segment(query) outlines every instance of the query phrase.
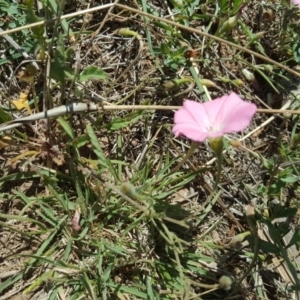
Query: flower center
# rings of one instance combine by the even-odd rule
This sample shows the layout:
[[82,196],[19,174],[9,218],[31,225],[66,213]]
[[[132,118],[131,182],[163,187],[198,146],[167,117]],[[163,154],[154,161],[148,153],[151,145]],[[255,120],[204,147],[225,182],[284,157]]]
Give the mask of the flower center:
[[210,125],[210,126],[206,128],[208,132],[209,132],[213,133],[222,131],[223,127],[222,124],[213,124],[215,125]]

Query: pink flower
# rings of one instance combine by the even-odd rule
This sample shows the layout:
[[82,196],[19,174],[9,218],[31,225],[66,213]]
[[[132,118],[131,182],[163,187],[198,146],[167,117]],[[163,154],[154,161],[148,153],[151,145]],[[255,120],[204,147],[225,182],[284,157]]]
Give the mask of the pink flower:
[[296,5],[298,5],[298,6],[300,10],[300,0],[292,0],[290,1]]
[[201,103],[189,100],[184,101],[182,108],[175,112],[174,121],[175,124],[172,130],[176,137],[180,135],[183,135],[196,142],[201,142],[208,138],[215,138],[223,136],[226,133],[242,131],[244,129],[250,124],[251,120],[257,109],[256,105],[244,101],[236,94],[232,92],[230,95],[227,95],[209,102]]

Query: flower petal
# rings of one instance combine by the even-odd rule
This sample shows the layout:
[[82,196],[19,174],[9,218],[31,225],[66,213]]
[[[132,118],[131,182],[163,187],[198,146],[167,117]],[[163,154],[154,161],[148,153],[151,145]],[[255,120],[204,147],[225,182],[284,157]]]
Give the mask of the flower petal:
[[189,123],[181,123],[179,124],[175,124],[173,127],[172,131],[176,137],[180,135],[183,135],[188,138],[194,141],[198,142],[202,142],[208,137],[208,133],[206,133],[202,131],[200,131],[198,127],[193,124]]
[[296,5],[298,5],[299,9],[300,7],[300,0],[292,0],[290,1]]
[[206,129],[210,127],[209,119],[203,106],[204,105],[197,102],[189,100],[187,100],[183,103],[183,107],[176,112],[174,116],[174,122],[175,124],[173,128],[173,132],[176,136],[183,135],[193,140],[194,141],[198,141],[202,142],[207,138],[208,134],[208,130]]
[[232,92],[230,95],[222,97],[213,101],[219,100],[218,102],[220,106],[219,112],[215,120],[216,123],[223,123],[223,132],[225,133],[234,132],[238,132],[243,130],[250,124],[251,120],[257,109],[256,105],[254,104],[243,101],[238,95]]
[[195,101],[189,100],[185,100],[183,104],[183,108],[179,109],[175,114],[174,119],[175,124],[184,123],[188,122],[197,126],[198,126],[199,130],[207,132],[207,130],[211,125],[210,120],[209,118],[206,110],[202,103],[199,103]]

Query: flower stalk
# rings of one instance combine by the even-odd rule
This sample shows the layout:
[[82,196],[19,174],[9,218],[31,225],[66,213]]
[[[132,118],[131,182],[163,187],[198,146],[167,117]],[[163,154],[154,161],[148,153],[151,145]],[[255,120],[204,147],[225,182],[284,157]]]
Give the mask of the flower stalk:
[[217,159],[217,175],[215,179],[214,190],[216,189],[220,181],[222,169],[222,153],[224,144],[223,141],[223,137],[218,137],[220,138],[211,138],[209,139],[210,143],[210,146],[214,153]]
[[198,147],[200,143],[192,141],[190,148],[179,164],[177,164],[177,166],[172,169],[171,172],[175,172],[179,170],[186,162],[192,155]]

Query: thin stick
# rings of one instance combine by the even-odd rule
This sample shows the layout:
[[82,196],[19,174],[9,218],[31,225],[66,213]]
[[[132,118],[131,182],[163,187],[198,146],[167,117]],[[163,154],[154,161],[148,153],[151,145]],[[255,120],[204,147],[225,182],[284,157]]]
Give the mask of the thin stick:
[[200,35],[214,40],[232,47],[250,54],[254,56],[279,67],[298,77],[300,77],[300,73],[297,72],[284,65],[251,50],[244,47],[228,41],[216,36],[209,34],[198,29],[197,29],[180,24],[163,18],[152,15],[136,9],[123,5],[116,3],[115,7],[121,8],[127,11],[130,11],[141,15],[146,16],[152,19],[163,22],[186,31],[192,32]]
[[[72,103],[68,105],[64,105],[42,112],[23,117],[4,123],[0,125],[0,132],[12,129],[20,126],[26,123],[42,119],[49,118],[54,118],[65,115],[75,113],[79,113],[100,112],[104,110],[176,110],[182,107],[178,106],[171,106],[149,105],[109,105],[99,106],[94,104],[80,103]],[[258,109],[257,112],[262,113],[269,113],[274,114],[283,113],[287,113],[300,115],[300,110],[292,110],[262,109]]]
[[[177,110],[183,107],[179,106],[171,106],[151,105],[105,105],[103,106],[104,110]],[[264,109],[258,108],[256,113],[275,114],[291,114],[300,115],[300,110],[294,110],[268,109]]]
[[87,13],[92,13],[92,12],[104,9],[109,8],[113,6],[142,15],[155,20],[163,22],[186,31],[192,32],[200,35],[214,40],[232,47],[250,54],[267,62],[277,66],[298,77],[300,77],[300,73],[297,72],[282,64],[262,55],[251,50],[241,46],[225,40],[221,38],[204,32],[200,30],[177,23],[164,18],[158,17],[134,8],[116,3],[108,4],[91,8],[73,13],[64,15],[59,18],[55,18],[50,20],[38,22],[30,24],[16,28],[0,32],[0,36],[7,34],[34,27],[57,21],[58,19],[62,20],[67,18],[71,18],[79,15],[83,15]]
[[46,21],[41,21],[29,24],[15,28],[3,31],[4,32],[0,32],[0,36],[11,33],[20,31],[26,29],[28,29],[46,24],[55,22],[59,20],[67,19],[68,18],[72,18],[76,16],[83,15],[87,13],[91,13],[96,11],[101,10],[108,8],[109,8],[115,5],[115,3],[109,3],[111,4],[107,4],[91,8],[83,10],[77,11],[77,12],[64,15],[59,18],[56,18],[50,19]]
[[300,115],[300,110],[293,110],[277,109],[257,109],[258,114],[259,113],[274,114],[293,114]]

